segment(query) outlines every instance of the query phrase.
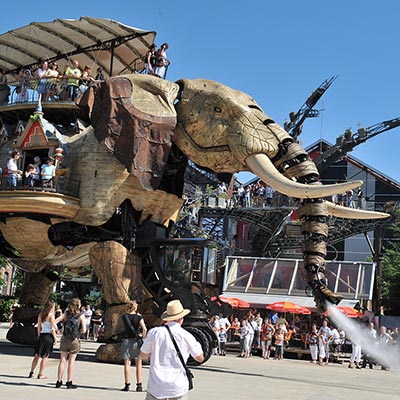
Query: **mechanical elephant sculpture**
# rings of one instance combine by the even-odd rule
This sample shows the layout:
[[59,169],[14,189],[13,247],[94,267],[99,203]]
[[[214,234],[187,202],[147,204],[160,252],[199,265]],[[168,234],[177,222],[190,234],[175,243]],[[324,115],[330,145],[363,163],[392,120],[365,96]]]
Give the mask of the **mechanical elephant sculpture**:
[[[307,272],[307,279],[318,308],[325,309],[325,300],[336,305],[341,299],[327,288],[325,274],[326,243],[328,234],[327,217],[331,215],[359,218],[383,218],[386,214],[353,210],[350,214],[348,208],[339,207],[322,199],[362,185],[361,181],[322,186],[318,180],[318,171],[306,152],[283,129],[264,113],[258,104],[248,95],[213,81],[203,80],[180,80],[176,84],[151,77],[134,75],[130,77],[121,77],[111,81],[100,90],[92,111],[92,121],[97,139],[103,141],[132,174],[137,174],[138,168],[137,162],[141,140],[140,129],[117,129],[113,124],[115,119],[121,118],[121,106],[130,118],[134,116],[138,118],[136,125],[147,125],[140,116],[138,110],[152,113],[162,105],[163,112],[158,114],[158,124],[152,124],[151,133],[159,145],[166,143],[161,138],[160,127],[170,123],[173,131],[172,141],[187,157],[199,165],[217,172],[234,173],[240,171],[251,171],[276,190],[284,194],[304,200],[299,212],[303,220],[302,230],[304,234],[304,266]],[[149,179],[160,180],[165,163],[161,162],[157,169],[148,175]],[[164,102],[175,92],[174,108]],[[176,115],[176,127],[170,119]],[[107,110],[117,110],[114,115]],[[145,186],[150,183],[141,181]]]
[[[319,309],[326,309],[325,301],[336,305],[341,299],[327,288],[325,274],[326,243],[328,235],[327,219],[329,215],[356,218],[385,218],[388,214],[345,209],[328,202],[324,198],[360,186],[362,182],[356,181],[333,185],[320,185],[317,169],[305,151],[246,94],[212,81],[183,79],[175,83],[145,75],[129,75],[112,78],[102,84],[96,93],[88,91],[81,103],[85,105],[91,125],[81,133],[63,138],[63,144],[67,149],[63,162],[66,178],[73,177],[80,182],[79,205],[74,212],[47,223],[17,217],[8,219],[0,225],[3,235],[22,257],[15,262],[31,274],[63,265],[69,268],[91,264],[103,282],[106,301],[111,305],[108,319],[106,336],[111,337],[118,331],[117,318],[122,311],[118,304],[127,302],[132,295],[140,290],[140,260],[131,239],[145,220],[166,226],[177,219],[182,203],[183,174],[188,157],[200,166],[219,172],[233,173],[248,170],[279,192],[302,200],[299,212],[302,220],[304,263],[308,283]],[[21,229],[39,232],[36,236],[37,248],[33,248],[24,238]],[[115,230],[116,234],[103,234],[114,230],[116,215],[125,214],[123,221]]]

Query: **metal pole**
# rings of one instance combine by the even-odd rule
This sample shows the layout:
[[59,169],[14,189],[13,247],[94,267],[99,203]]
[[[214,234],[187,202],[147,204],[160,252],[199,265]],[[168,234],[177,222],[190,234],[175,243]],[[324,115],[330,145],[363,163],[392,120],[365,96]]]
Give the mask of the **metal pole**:
[[111,54],[110,65],[109,76],[112,77],[113,71],[113,64],[114,56],[115,42],[115,38],[112,42],[111,49]]
[[376,264],[376,269],[374,282],[373,301],[372,299],[373,312],[378,315],[382,314],[381,313],[381,307],[382,285],[382,266],[383,262],[382,245],[384,231],[384,227],[379,227],[376,231],[375,238],[373,259]]

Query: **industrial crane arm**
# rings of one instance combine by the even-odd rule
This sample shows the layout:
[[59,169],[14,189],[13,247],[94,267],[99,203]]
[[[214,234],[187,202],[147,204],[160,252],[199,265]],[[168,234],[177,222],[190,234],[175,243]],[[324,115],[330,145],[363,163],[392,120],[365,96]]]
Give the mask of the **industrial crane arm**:
[[373,125],[367,128],[359,128],[354,135],[349,128],[345,133],[337,138],[336,144],[327,150],[314,160],[315,163],[320,173],[324,172],[329,166],[341,160],[347,153],[351,151],[360,144],[363,143],[377,135],[400,126],[400,118],[397,118],[389,120]]
[[322,96],[331,85],[338,76],[335,76],[325,80],[315,91],[314,90],[297,113],[292,112],[289,114],[290,120],[289,122],[285,122],[284,127],[287,132],[296,140],[300,134],[302,130],[302,126],[306,118],[311,118],[319,116],[319,110],[312,109],[317,103]]

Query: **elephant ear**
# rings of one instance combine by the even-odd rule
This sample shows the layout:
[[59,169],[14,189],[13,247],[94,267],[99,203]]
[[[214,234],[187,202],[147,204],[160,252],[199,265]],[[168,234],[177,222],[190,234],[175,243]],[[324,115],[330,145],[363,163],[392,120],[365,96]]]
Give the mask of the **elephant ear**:
[[144,187],[150,190],[157,189],[160,183],[168,157],[171,146],[171,137],[176,124],[176,115],[174,104],[179,88],[177,84],[151,76],[134,74],[112,78],[102,83],[96,94],[91,115],[92,124],[95,129],[95,135],[98,141],[103,141],[107,147],[132,175],[136,176]]

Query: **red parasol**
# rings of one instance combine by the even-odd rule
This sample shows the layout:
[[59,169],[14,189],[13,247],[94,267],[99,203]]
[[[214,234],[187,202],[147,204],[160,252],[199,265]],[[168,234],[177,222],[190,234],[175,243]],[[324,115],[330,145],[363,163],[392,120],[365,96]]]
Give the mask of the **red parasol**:
[[237,305],[233,307],[244,308],[250,308],[250,304],[247,302],[241,299],[234,297],[230,299],[234,300],[237,304]]
[[267,305],[266,308],[272,310],[280,312],[285,312],[290,313],[307,315],[311,314],[311,311],[307,308],[288,301],[284,301],[282,302],[277,302]]
[[226,303],[230,305],[234,308],[249,308],[250,306],[250,304],[238,298],[231,298],[221,295],[219,296],[215,296],[210,299],[213,301],[218,301]]
[[[364,316],[362,312],[350,307],[340,306],[336,306],[336,309],[350,318],[356,318]],[[331,311],[331,308],[330,308],[323,314],[325,315],[329,315]]]
[[237,307],[237,302],[234,300],[225,296],[219,295],[221,296],[215,296],[211,298],[211,301],[223,302],[228,304],[232,306],[233,307]]

